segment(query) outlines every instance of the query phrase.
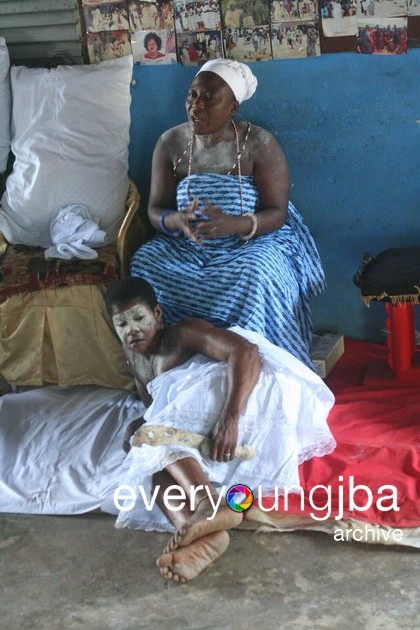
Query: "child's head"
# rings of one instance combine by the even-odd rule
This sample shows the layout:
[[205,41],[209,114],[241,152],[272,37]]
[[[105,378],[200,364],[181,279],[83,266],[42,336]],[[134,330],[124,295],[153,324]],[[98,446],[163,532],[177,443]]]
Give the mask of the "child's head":
[[108,311],[111,315],[114,327],[124,347],[128,350],[145,354],[151,354],[159,344],[163,330],[162,315],[162,310],[157,301],[156,295],[152,287],[144,280],[140,278],[128,278],[114,282],[108,289],[106,295],[106,303]]
[[105,296],[108,313],[112,315],[114,306],[119,309],[126,304],[136,301],[146,305],[153,310],[158,304],[156,295],[151,285],[143,279],[138,277],[130,277],[125,279],[114,281],[108,288]]

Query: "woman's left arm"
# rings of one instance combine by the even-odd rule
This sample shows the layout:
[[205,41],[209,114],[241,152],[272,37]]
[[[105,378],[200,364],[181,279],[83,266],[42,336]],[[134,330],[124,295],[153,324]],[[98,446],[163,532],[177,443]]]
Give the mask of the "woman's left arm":
[[254,180],[260,195],[260,205],[257,213],[258,225],[256,235],[264,234],[282,227],[287,217],[290,188],[288,165],[285,155],[273,135],[262,129],[258,129],[257,140],[253,149],[254,165]]

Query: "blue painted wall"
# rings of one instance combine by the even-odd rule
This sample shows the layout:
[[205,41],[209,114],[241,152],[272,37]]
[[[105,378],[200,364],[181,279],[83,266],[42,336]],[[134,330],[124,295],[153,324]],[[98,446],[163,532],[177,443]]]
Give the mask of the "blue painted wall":
[[[365,56],[349,53],[326,54],[318,58],[274,61],[250,64],[259,81],[259,87],[255,96],[241,106],[241,116],[270,130],[276,137],[288,157],[292,186],[291,198],[304,217],[317,243],[327,275],[328,289],[312,302],[315,330],[335,330],[349,337],[377,341],[384,339],[380,332],[384,322],[384,307],[375,303],[369,310],[361,303],[359,291],[351,281],[365,251],[375,254],[389,247],[420,246],[420,178],[419,159],[420,137],[420,49],[401,56]],[[136,66],[133,74],[130,170],[146,204],[150,177],[151,155],[158,136],[167,128],[185,121],[184,99],[196,69],[177,65],[160,67]]]

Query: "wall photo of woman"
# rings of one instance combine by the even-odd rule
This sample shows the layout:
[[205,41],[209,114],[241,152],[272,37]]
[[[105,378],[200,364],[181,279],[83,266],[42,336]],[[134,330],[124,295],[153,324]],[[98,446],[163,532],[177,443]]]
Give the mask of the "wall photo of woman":
[[131,39],[134,62],[142,64],[167,64],[176,63],[176,44],[174,30],[157,30],[155,31],[139,31],[131,34]]

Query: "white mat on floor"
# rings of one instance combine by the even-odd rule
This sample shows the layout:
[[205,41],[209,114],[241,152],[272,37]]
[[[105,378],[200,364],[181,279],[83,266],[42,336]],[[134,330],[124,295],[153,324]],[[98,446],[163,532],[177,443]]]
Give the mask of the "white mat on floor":
[[116,510],[113,504],[113,494],[118,485],[125,453],[122,448],[123,435],[128,424],[143,414],[144,407],[134,396],[126,392],[106,388],[90,387],[61,388],[50,386],[0,397],[0,512],[48,514],[78,514],[97,509],[116,514]]

